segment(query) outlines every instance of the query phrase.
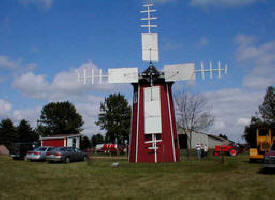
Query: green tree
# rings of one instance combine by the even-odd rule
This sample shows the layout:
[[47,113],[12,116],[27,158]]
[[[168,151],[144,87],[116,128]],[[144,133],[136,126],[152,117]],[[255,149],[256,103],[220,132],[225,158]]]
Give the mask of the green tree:
[[39,124],[37,129],[39,134],[43,136],[48,136],[56,134],[77,134],[81,132],[82,130],[81,128],[83,124],[82,115],[78,114],[74,105],[67,101],[65,102],[52,102],[43,107],[42,111],[41,112],[40,119],[38,120]]
[[246,126],[245,125],[244,133],[242,136],[250,146],[251,147],[256,147],[256,131],[258,127],[265,128],[271,128],[272,132],[272,134],[274,134],[275,120],[275,94],[274,92],[275,88],[271,86],[267,88],[263,103],[259,107],[258,106],[260,115],[256,112],[256,116],[252,116],[251,119],[250,125]]
[[91,148],[91,142],[88,136],[84,136],[82,137],[81,138],[80,145],[80,149],[84,150],[90,148]]
[[10,120],[12,119],[6,118],[8,119],[3,119],[0,124],[0,143],[3,144],[10,150],[11,144],[11,143],[16,142],[18,142],[19,139],[18,134],[15,127],[14,126],[12,121]]
[[250,147],[255,148],[256,148],[256,132],[258,127],[264,127],[268,128],[269,126],[266,122],[262,121],[258,116],[252,116],[251,118],[250,125],[246,126],[245,125],[244,134],[242,136],[243,140],[244,138],[245,140]]
[[22,119],[19,124],[17,128],[16,128],[19,138],[19,142],[33,142],[38,141],[39,137],[39,135],[37,133],[30,125],[25,119]]
[[124,140],[129,140],[130,125],[131,113],[131,107],[129,106],[127,101],[123,95],[117,94],[112,94],[107,98],[105,98],[105,102],[101,102],[100,105],[100,113],[98,116],[98,120],[96,123],[101,129],[102,130],[107,130],[105,138],[107,142],[115,143],[117,141],[118,144],[124,144]]
[[266,121],[270,123],[274,123],[275,121],[275,94],[274,92],[275,88],[270,86],[270,87],[267,88],[263,103],[259,107],[259,111],[262,116],[262,118]]
[[98,133],[98,134],[92,136],[92,145],[94,148],[97,144],[101,144],[104,143],[104,136]]

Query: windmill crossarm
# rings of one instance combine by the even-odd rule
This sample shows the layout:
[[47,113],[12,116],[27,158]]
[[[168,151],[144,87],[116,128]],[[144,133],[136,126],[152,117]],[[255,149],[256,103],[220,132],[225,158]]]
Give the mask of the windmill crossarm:
[[147,20],[145,21],[150,20],[157,20],[159,18],[154,17],[150,17],[148,18],[141,18],[141,20]]
[[224,71],[227,69],[208,69],[200,70],[202,69],[198,70],[193,71],[197,73],[201,72],[205,72],[218,71]]

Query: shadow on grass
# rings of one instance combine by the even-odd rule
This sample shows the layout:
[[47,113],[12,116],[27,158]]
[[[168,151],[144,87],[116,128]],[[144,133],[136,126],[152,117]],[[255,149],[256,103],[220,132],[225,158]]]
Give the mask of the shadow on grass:
[[260,174],[271,175],[275,175],[275,168],[263,168],[265,167],[262,168],[256,173]]

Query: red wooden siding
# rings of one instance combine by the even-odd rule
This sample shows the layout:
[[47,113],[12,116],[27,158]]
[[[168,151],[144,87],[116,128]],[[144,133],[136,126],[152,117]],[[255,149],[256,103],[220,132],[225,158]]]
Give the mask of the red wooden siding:
[[[160,83],[153,86],[160,86],[161,109],[162,125],[162,134],[159,134],[161,138],[162,142],[157,143],[157,162],[175,162],[180,161],[180,154],[178,142],[178,136],[176,128],[176,121],[174,108],[171,89],[172,83]],[[143,89],[151,86],[147,84],[140,84],[134,84],[134,92],[133,113],[131,135],[130,139],[130,143],[129,162],[147,162],[151,163],[155,162],[154,155],[154,151],[147,148],[152,145],[144,143],[150,139],[151,141],[150,136],[145,136],[144,131],[144,94]],[[135,93],[138,93],[138,85],[140,88],[140,92],[138,95],[138,101],[135,102]],[[169,122],[171,118],[171,123]]]
[[43,140],[42,142],[42,146],[54,146],[55,147],[64,146],[64,139],[56,139],[52,140]]

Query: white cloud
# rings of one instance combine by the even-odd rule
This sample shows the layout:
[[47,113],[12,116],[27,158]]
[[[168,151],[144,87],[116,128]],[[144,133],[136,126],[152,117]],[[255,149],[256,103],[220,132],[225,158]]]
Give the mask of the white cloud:
[[13,82],[13,87],[14,87],[20,91],[23,95],[30,97],[38,98],[40,99],[47,98],[49,94],[50,86],[46,79],[44,75],[36,75],[32,72],[26,72],[28,73],[23,74]]
[[90,136],[93,134],[99,133],[101,132],[102,134],[102,130],[100,130],[98,126],[96,126],[95,122],[97,121],[99,112],[99,108],[100,102],[104,102],[104,98],[100,98],[92,96],[89,96],[90,101],[88,102],[81,102],[76,104],[77,111],[81,114],[84,122],[83,129],[83,134],[89,135]]
[[256,45],[256,40],[252,37],[243,35],[239,35],[236,37],[236,41],[239,46],[238,47],[236,54],[237,61],[242,65],[247,67],[247,71],[248,71],[243,80],[243,86],[253,88],[265,88],[271,85],[275,85],[275,80],[274,76],[275,72],[275,40],[271,41],[261,44]]
[[244,126],[249,125],[249,124],[251,120],[250,118],[239,118],[237,123],[240,125]]
[[242,6],[258,2],[263,2],[263,0],[191,0],[190,4],[193,6],[205,7],[210,6],[231,6],[229,7],[238,6]]
[[24,5],[34,4],[35,5],[46,9],[50,9],[52,7],[53,1],[54,0],[17,0]]
[[80,67],[76,69],[72,69],[68,71],[63,71],[55,75],[54,79],[51,83],[47,80],[45,75],[37,74],[32,73],[34,72],[28,72],[21,75],[13,82],[13,86],[20,91],[23,95],[31,97],[40,99],[57,100],[65,100],[73,97],[77,98],[77,96],[82,96],[89,91],[93,92],[98,91],[113,91],[115,86],[112,84],[107,84],[106,81],[100,84],[97,78],[92,86],[90,82],[89,82],[85,85],[77,80],[77,74],[76,70],[82,71],[85,68],[87,73],[93,69],[95,74],[98,74],[99,70],[97,66],[92,63],[84,63]]
[[[1,82],[7,79],[6,77],[13,76],[24,73],[30,71],[34,70],[37,66],[35,63],[27,63],[27,64],[22,61],[24,60],[20,58],[15,60],[16,59],[11,59],[11,58],[5,55],[0,55],[0,69],[2,69],[5,70],[5,75],[4,73],[5,78],[1,77],[3,78],[0,77],[0,82]],[[2,70],[0,72],[0,73],[2,76],[1,72]]]
[[264,96],[265,90],[257,91],[252,91],[244,89],[236,88],[231,88],[227,89],[223,89],[216,91],[206,92],[202,94],[207,98],[209,104],[213,106],[212,108],[212,112],[215,117],[214,127],[209,131],[217,134],[222,133],[227,135],[230,139],[238,141],[243,133],[244,127],[249,121],[251,116],[256,112],[258,107],[262,102]]
[[[94,85],[89,84],[84,85],[77,80],[77,75],[76,70],[80,70],[86,69],[86,72],[90,72],[92,68],[97,75],[100,69],[97,66],[90,62],[82,65],[75,69],[72,69],[68,71],[63,71],[55,75],[52,82],[48,81],[46,76],[41,74],[35,74],[32,72],[28,72],[21,75],[16,79],[12,83],[13,87],[17,89],[22,94],[25,96],[38,99],[42,99],[50,101],[69,101],[73,103],[76,107],[78,112],[82,115],[84,122],[84,129],[83,133],[89,135],[100,132],[103,133],[95,124],[98,114],[100,102],[104,101],[104,97],[100,97],[106,92],[106,95],[110,93],[121,91],[129,90],[129,86],[116,84],[107,84],[106,81],[108,80],[102,80],[106,83],[99,84],[98,79],[95,79]],[[28,119],[37,119],[39,116],[37,111],[25,110],[18,110],[13,113],[13,117],[17,120],[21,119],[24,115]],[[38,108],[39,112],[41,111],[41,108]]]
[[0,115],[1,119],[3,117],[7,117],[12,108],[12,104],[9,102],[3,99],[0,99]]
[[32,127],[36,127],[37,123],[37,118],[38,120],[41,112],[42,107],[40,106],[38,106],[31,109],[18,109],[13,111],[10,117],[16,122],[18,123],[23,119],[27,120],[30,124]]
[[[99,111],[99,107],[100,103],[104,101],[104,98],[94,96],[90,95],[87,95],[84,97],[72,100],[70,100],[75,106],[77,111],[82,117],[84,124],[82,128],[84,129],[82,133],[86,135],[91,136],[97,133],[101,133],[105,132],[101,130],[94,124],[97,119]],[[17,125],[22,119],[26,119],[34,129],[37,125],[37,119],[39,119],[41,112],[43,106],[37,106],[33,108],[20,109],[12,110],[12,104],[5,100],[1,99],[0,100],[0,118],[5,118],[7,117],[11,119]]]
[[19,67],[20,63],[19,65],[20,62],[18,59],[18,61],[14,61],[10,60],[10,58],[8,56],[0,55],[0,68],[9,69],[9,70],[13,70]]

